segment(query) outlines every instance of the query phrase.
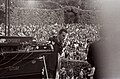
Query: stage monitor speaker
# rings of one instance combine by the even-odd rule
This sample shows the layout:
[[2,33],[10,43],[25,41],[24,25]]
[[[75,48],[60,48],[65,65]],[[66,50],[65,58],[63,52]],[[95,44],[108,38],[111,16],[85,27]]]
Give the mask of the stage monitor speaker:
[[0,79],[10,78],[11,77],[24,76],[31,75],[42,74],[43,62],[43,60],[37,59],[33,60],[29,59],[25,59],[27,60],[23,60],[21,64],[11,67],[7,66],[9,67],[5,66],[7,67],[2,67],[0,71]]

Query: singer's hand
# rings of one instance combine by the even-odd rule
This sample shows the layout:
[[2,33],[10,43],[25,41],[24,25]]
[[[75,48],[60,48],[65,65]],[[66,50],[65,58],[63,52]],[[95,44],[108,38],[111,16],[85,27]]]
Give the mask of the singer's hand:
[[53,45],[50,44],[51,49],[54,51],[54,49]]

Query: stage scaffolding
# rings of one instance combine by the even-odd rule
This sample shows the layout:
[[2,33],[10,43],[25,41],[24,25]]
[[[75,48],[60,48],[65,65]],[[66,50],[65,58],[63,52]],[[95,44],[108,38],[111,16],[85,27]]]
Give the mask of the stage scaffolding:
[[5,0],[4,4],[5,2],[5,22],[4,20],[5,26],[5,36],[10,36],[10,0]]

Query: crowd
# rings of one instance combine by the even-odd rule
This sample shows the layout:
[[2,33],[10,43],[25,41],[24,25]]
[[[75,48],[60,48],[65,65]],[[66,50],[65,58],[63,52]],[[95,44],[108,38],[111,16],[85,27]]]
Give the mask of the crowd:
[[[64,51],[64,52],[68,53],[66,52],[83,52],[88,53],[84,51],[86,50],[88,44],[92,42],[96,41],[100,39],[99,32],[99,30],[101,26],[91,25],[89,25],[85,24],[87,25],[75,24],[66,24],[68,25],[59,24],[55,23],[57,24],[50,25],[46,25],[42,26],[38,25],[34,25],[30,24],[29,26],[25,25],[23,26],[19,25],[21,26],[15,26],[11,25],[10,32],[11,34],[9,35],[14,36],[31,36],[35,38],[38,42],[46,42],[49,38],[50,36],[54,36],[58,34],[56,33],[60,30],[58,29],[65,28],[66,28],[68,32],[67,39],[65,41],[67,44],[67,46]],[[1,35],[4,35],[4,24],[1,24],[1,28],[0,26],[1,32],[0,31]]]
[[[87,53],[89,45],[89,44],[94,42],[100,39],[99,31],[101,27],[100,25],[96,25],[92,24],[91,25],[78,23],[68,24],[64,24],[64,16],[62,12],[63,11],[57,10],[43,10],[43,11],[36,9],[24,9],[18,8],[13,11],[11,15],[10,33],[11,36],[29,36],[34,37],[37,42],[47,42],[50,37],[55,36],[56,36],[59,30],[63,28],[66,29],[67,29],[68,33],[67,37],[65,40],[66,45],[64,49],[62,50],[67,56],[68,57],[63,57],[63,59],[61,59],[61,63],[60,76],[70,77],[70,78],[74,76],[76,79],[80,76],[81,76],[80,72],[82,71],[85,73],[83,74],[89,73],[88,70],[89,72],[88,68],[90,68],[90,64],[86,62],[85,62],[87,58]],[[4,24],[1,24],[0,27],[0,35],[5,35],[5,33]],[[88,76],[86,75],[85,75],[83,76]],[[84,62],[79,62],[82,61]]]
[[[68,32],[67,38],[65,40],[66,46],[63,51],[66,55],[67,53],[67,57],[62,57],[64,58],[60,61],[62,62],[61,65],[62,65],[61,67],[60,74],[62,75],[64,74],[68,76],[66,77],[70,77],[71,75],[69,74],[74,74],[74,76],[79,76],[78,72],[82,71],[80,70],[83,66],[83,69],[89,68],[90,66],[90,64],[86,62],[82,62],[82,65],[80,61],[79,63],[79,60],[84,61],[86,61],[87,57],[87,53],[89,44],[94,42],[100,39],[99,32],[99,30],[101,26],[97,25],[99,26],[93,25],[89,25],[85,24],[87,25],[75,24],[66,24],[68,25],[58,24],[56,23],[52,25],[43,25],[45,26],[34,25],[30,24],[29,26],[25,25],[23,27],[19,26],[13,26],[11,25],[12,28],[9,30],[11,30],[11,34],[9,35],[14,36],[31,36],[35,38],[38,42],[44,42],[48,41],[49,37],[56,36],[58,31],[62,28],[66,28]],[[1,25],[1,29],[5,30],[3,29],[4,25]],[[3,32],[5,31],[1,31],[1,34],[5,34]],[[70,71],[69,71],[70,69],[74,69]],[[77,60],[76,61],[72,61],[73,60]],[[87,74],[87,70],[83,70],[86,71]],[[62,72],[66,72],[66,74],[64,73]],[[72,60],[70,61],[68,60]]]
[[[97,41],[95,40],[99,40],[100,36],[99,35],[99,30],[101,26],[100,25],[96,26],[98,25],[89,25],[85,24],[87,25],[75,24],[66,24],[68,25],[59,24],[55,23],[57,24],[49,25],[42,25],[44,26],[38,25],[31,25],[33,24],[26,25],[22,25],[24,26],[20,25],[19,26],[17,25],[18,26],[11,25],[10,28],[11,26],[10,31],[10,35],[13,36],[31,36],[35,38],[36,38],[37,41],[40,42],[38,41],[43,41],[43,40],[47,41],[50,35],[51,36],[56,35],[59,30],[59,29],[64,28],[66,28],[69,33],[66,40],[67,41],[71,42],[72,45],[73,42],[77,42],[82,44],[88,41],[88,40],[92,42]],[[5,35],[4,34],[4,24],[1,24],[0,28],[1,30],[1,34]]]

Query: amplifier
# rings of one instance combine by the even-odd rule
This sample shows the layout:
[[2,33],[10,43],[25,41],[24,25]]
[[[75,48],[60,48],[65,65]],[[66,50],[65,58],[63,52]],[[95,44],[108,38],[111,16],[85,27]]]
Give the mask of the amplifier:
[[16,51],[6,52],[2,52],[4,53],[0,55],[0,60],[1,58],[0,63],[0,79],[2,78],[3,79],[13,77],[23,76],[32,75],[40,74],[42,73],[43,63],[42,57],[48,55],[52,53],[52,50],[38,50],[26,51],[22,50],[24,51]]
[[[36,59],[34,60],[23,60],[21,64],[14,66],[9,66],[5,68],[1,69],[3,68],[0,68],[0,79],[11,78],[15,79],[12,77],[20,77],[33,75],[42,74],[43,62],[43,60]],[[12,63],[15,61],[10,62]]]
[[10,78],[15,77],[31,75],[41,74],[42,73],[43,63],[42,57],[50,54],[54,52],[53,51],[50,45],[46,43],[46,44],[37,43],[33,43],[33,42],[31,37],[7,37],[1,36],[0,39],[0,79]]
[[27,45],[32,43],[33,39],[32,37],[23,37],[9,36],[0,36],[0,52],[5,51],[16,51],[23,48],[23,46]]
[[23,37],[11,36],[0,36],[0,43],[6,44],[7,43],[14,43],[12,44],[16,43],[18,44],[21,43],[28,43],[33,41],[33,38],[31,37]]

